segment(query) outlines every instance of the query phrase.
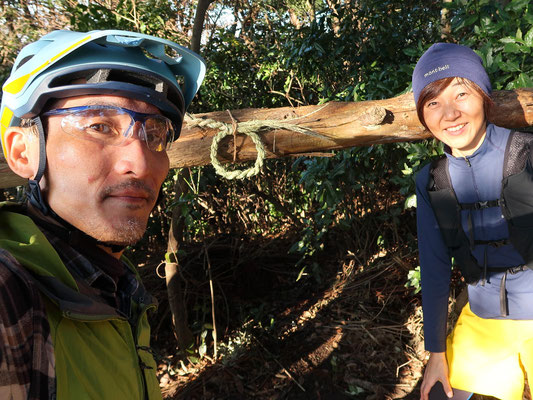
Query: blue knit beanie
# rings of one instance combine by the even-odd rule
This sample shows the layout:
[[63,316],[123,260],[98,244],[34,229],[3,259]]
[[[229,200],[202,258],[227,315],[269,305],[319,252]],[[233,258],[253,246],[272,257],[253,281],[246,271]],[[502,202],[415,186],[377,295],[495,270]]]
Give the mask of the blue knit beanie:
[[422,56],[417,63],[412,76],[412,85],[416,105],[421,92],[428,84],[441,79],[451,77],[460,77],[465,78],[475,83],[486,93],[490,96],[492,89],[488,75],[483,66],[481,58],[470,48],[460,45],[449,43],[436,43],[431,46]]

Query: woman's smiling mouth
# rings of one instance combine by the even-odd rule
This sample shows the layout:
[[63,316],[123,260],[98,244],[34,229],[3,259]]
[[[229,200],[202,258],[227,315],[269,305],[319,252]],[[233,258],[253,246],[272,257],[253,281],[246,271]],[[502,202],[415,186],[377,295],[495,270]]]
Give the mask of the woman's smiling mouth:
[[466,123],[462,123],[464,124],[454,125],[456,126],[446,128],[445,131],[453,135],[455,135],[461,132],[463,128],[468,124]]

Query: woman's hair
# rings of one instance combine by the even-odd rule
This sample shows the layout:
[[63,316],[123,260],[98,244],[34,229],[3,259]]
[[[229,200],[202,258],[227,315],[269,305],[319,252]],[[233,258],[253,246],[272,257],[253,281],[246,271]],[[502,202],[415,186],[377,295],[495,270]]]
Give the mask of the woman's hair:
[[418,117],[423,126],[428,129],[427,125],[426,125],[423,113],[425,104],[429,101],[435,98],[456,79],[461,83],[473,90],[483,98],[483,106],[485,115],[485,119],[487,119],[488,114],[494,104],[490,96],[475,83],[465,78],[457,77],[448,77],[433,82],[424,87],[420,93],[416,107]]

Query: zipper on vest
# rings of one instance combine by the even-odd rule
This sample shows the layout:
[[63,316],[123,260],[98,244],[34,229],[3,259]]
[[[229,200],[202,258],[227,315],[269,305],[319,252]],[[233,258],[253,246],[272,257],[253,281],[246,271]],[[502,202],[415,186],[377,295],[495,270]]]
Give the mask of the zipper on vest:
[[135,352],[137,353],[138,361],[139,368],[143,386],[144,386],[144,398],[147,400],[149,399],[149,393],[148,382],[145,373],[145,369],[153,369],[144,363],[139,355],[139,351],[146,351],[152,353],[150,348],[146,346],[140,346],[138,342],[137,330],[141,319],[148,311],[153,306],[144,304],[144,297],[139,297],[137,305],[137,313],[136,320],[132,323],[130,320],[130,327],[131,329],[135,347]]
[[131,331],[137,356],[140,375],[145,399],[148,400],[148,385],[144,371],[144,363],[140,358],[138,346],[139,346],[137,332],[140,319],[143,313],[143,308],[144,304],[142,303],[143,299],[142,296],[137,304],[137,310],[135,320],[130,316],[129,321]]
[[483,268],[482,275],[481,286],[485,286],[486,282],[491,283],[487,279],[488,259],[487,261],[487,246],[485,245],[484,253]]
[[468,158],[465,156],[464,159],[468,166],[469,167],[471,168],[472,166]]

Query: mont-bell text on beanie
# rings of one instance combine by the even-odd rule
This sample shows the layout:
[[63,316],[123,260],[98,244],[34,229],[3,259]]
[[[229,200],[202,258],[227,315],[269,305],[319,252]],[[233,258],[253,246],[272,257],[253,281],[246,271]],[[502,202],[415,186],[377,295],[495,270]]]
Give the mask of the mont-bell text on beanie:
[[449,43],[436,43],[429,48],[422,56],[419,60],[415,68],[412,79],[412,86],[416,104],[421,92],[428,84],[444,78],[453,77],[458,77],[465,78],[476,84],[486,93],[490,95],[492,90],[490,80],[483,66],[481,58],[472,50],[465,46]]

